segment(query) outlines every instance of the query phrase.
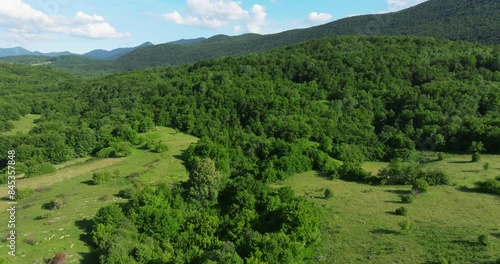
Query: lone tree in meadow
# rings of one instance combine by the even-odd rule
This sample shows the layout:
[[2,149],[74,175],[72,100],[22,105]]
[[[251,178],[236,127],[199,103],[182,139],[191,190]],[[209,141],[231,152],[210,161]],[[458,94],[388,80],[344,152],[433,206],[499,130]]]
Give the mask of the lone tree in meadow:
[[481,141],[477,142],[476,141],[472,141],[471,145],[469,148],[469,152],[473,153],[472,154],[471,161],[473,162],[477,162],[481,160],[481,152],[484,152],[485,150],[484,145]]

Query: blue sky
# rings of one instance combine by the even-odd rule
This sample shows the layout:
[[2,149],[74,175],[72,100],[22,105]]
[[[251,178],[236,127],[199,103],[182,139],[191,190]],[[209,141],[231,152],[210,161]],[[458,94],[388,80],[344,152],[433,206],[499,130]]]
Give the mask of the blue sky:
[[7,48],[20,46],[33,51],[49,52],[54,51],[70,51],[76,53],[84,53],[94,49],[107,49],[136,46],[148,41],[158,44],[176,40],[212,36],[217,34],[236,35],[247,33],[269,34],[295,28],[302,28],[322,24],[353,15],[382,13],[400,10],[425,1],[425,0],[320,0],[309,1],[288,0],[1,0],[0,11],[0,48]]

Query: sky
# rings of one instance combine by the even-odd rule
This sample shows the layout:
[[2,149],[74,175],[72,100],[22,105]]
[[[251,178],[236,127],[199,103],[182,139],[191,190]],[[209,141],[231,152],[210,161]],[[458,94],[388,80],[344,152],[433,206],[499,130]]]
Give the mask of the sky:
[[315,0],[311,1],[299,0],[1,0],[0,9],[0,48],[22,47],[32,51],[48,52],[65,51],[81,54],[96,49],[110,50],[121,47],[134,47],[148,41],[159,44],[177,40],[211,36],[219,34],[236,35],[248,33],[271,34],[297,28],[304,28],[326,23],[354,15],[387,13],[411,7],[426,0]]

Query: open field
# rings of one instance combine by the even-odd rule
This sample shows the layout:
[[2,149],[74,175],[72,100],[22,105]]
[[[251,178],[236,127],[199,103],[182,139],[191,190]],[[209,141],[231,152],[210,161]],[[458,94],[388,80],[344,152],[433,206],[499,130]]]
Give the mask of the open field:
[[14,129],[10,131],[2,133],[1,135],[14,135],[19,132],[22,133],[26,133],[30,131],[35,125],[34,121],[40,118],[41,116],[42,115],[31,114],[27,114],[27,115],[16,121],[11,121],[14,125]]
[[[338,180],[328,180],[316,172],[308,172],[296,175],[280,184],[291,186],[298,195],[303,195],[323,209],[323,235],[321,241],[317,242],[319,258],[311,259],[311,263],[435,263],[443,257],[455,259],[456,263],[486,263],[497,259],[500,255],[500,197],[466,191],[460,188],[461,184],[472,188],[472,182],[500,175],[500,156],[483,156],[483,162],[489,162],[491,166],[487,172],[482,169],[483,163],[461,163],[468,160],[471,156],[452,155],[443,161],[427,163],[426,167],[441,168],[452,176],[452,184],[457,186],[442,186],[430,187],[429,192],[420,196],[411,204],[401,204],[399,195],[409,193],[410,186],[375,186]],[[491,246],[486,249],[477,243],[480,234],[489,234],[492,238]],[[399,223],[407,219],[414,224],[414,230],[410,233],[402,233]],[[386,163],[365,163],[364,168],[375,173]],[[395,209],[404,206],[408,209],[408,216],[398,216],[393,213]],[[323,194],[325,188],[330,188],[333,192],[333,198],[326,200]]]
[[[116,195],[119,191],[131,187],[135,181],[150,184],[164,182],[171,183],[187,179],[188,175],[180,159],[183,150],[198,139],[168,128],[160,128],[142,135],[160,140],[169,145],[169,150],[163,153],[155,153],[141,149],[134,149],[131,155],[124,158],[95,160],[85,158],[62,164],[58,167],[58,171],[52,174],[26,179],[21,179],[17,184],[18,188],[31,188],[37,190],[33,195],[20,201],[16,207],[16,226],[17,240],[16,257],[8,259],[8,263],[43,263],[44,258],[51,258],[58,252],[63,251],[69,255],[68,263],[97,263],[87,244],[91,238],[85,234],[90,226],[90,220],[100,207],[116,202],[125,201]],[[97,171],[108,171],[118,176],[109,182],[99,185],[91,185],[92,174]],[[57,210],[51,210],[43,209],[59,195],[63,195],[66,201],[64,206]],[[0,234],[7,234],[7,215],[3,212],[0,218],[1,225]],[[6,243],[1,243],[0,253],[7,255]],[[1,202],[2,213],[7,206],[5,202]],[[6,194],[6,186],[2,187]]]

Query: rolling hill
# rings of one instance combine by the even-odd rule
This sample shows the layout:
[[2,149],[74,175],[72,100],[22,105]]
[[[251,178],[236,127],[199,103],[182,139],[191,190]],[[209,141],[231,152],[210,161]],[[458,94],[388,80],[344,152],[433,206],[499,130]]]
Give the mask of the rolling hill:
[[322,25],[309,28],[286,31],[281,33],[265,35],[249,34],[231,37],[219,35],[200,42],[182,46],[175,45],[170,43],[138,49],[121,57],[116,59],[116,67],[121,67],[121,70],[130,70],[163,65],[176,65],[195,62],[200,60],[225,56],[243,55],[258,52],[268,51],[278,47],[289,45],[317,38],[341,35],[418,35],[493,44],[500,44],[500,2],[493,0],[476,0],[472,1],[454,0],[430,0],[419,5],[397,12],[375,15],[366,15],[346,18]]
[[[65,68],[84,75],[97,75],[109,73],[135,70],[159,66],[181,65],[195,62],[205,59],[210,59],[228,56],[236,56],[267,51],[280,47],[329,36],[352,35],[416,35],[467,41],[489,44],[500,44],[500,2],[496,0],[430,0],[416,6],[401,11],[383,14],[358,16],[345,18],[326,24],[304,29],[297,29],[269,35],[247,34],[236,36],[217,35],[207,39],[202,38],[176,41],[157,45],[145,45],[129,52],[114,54],[106,60],[91,60],[87,58],[78,58],[74,56],[66,56],[62,59],[46,58],[52,66]],[[104,56],[101,51],[94,51],[95,58]]]

